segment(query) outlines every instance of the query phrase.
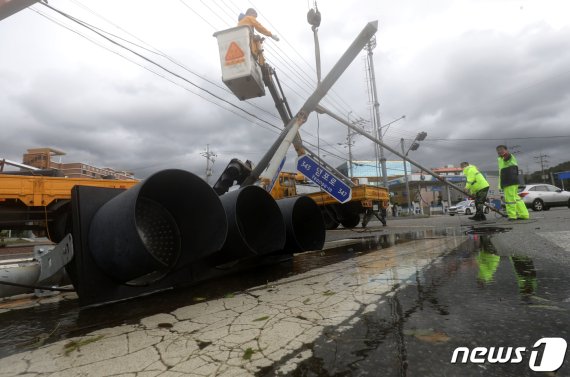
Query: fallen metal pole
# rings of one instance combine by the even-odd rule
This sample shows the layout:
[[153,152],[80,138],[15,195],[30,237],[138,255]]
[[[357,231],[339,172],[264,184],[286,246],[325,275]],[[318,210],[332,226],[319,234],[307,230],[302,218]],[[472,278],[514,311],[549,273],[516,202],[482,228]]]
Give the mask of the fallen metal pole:
[[270,179],[274,176],[289,147],[293,141],[298,130],[303,123],[305,123],[310,113],[314,111],[322,99],[346,69],[352,62],[376,32],[378,28],[378,20],[368,23],[324,79],[317,87],[313,94],[309,97],[295,117],[290,121],[270,148],[262,158],[254,169],[249,177],[242,183],[241,187],[253,184],[261,175],[267,169],[265,176]]
[[[462,193],[467,196],[471,196],[472,195],[458,186],[446,180],[445,179],[419,163],[413,160],[387,145],[378,139],[359,128],[351,124],[319,104],[316,108],[317,112],[323,113],[328,115],[339,122],[345,125],[354,131],[365,137],[406,161],[408,161],[415,166],[424,171],[446,185]],[[506,214],[486,203],[488,208],[504,217],[508,217]]]

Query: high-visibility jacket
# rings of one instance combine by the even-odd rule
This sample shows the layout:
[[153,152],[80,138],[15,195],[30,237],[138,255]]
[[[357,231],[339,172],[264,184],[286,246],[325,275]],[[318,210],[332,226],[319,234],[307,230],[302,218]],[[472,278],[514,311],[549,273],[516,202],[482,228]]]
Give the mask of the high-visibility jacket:
[[509,153],[507,160],[502,157],[498,157],[499,177],[499,186],[501,189],[512,185],[519,185],[518,174],[518,164],[515,156]]
[[260,23],[259,23],[255,17],[251,16],[246,16],[240,20],[238,24],[238,26],[248,25],[249,26],[253,28],[258,32],[271,38],[272,34],[272,33],[268,30]]
[[482,249],[476,257],[476,260],[479,268],[478,275],[478,279],[485,283],[489,283],[493,281],[495,273],[500,263],[500,256],[488,252]]
[[465,189],[470,191],[470,193],[474,194],[483,189],[489,187],[489,184],[485,178],[478,170],[476,166],[472,165],[468,165],[463,171],[467,181]]

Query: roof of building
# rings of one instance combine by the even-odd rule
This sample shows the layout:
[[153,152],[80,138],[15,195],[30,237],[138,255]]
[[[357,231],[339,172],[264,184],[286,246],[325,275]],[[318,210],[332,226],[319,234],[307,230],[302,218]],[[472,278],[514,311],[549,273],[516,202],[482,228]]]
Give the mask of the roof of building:
[[48,153],[53,156],[59,156],[66,155],[66,153],[60,150],[59,150],[52,148],[47,147],[43,147],[41,148],[35,148],[27,149],[27,153],[29,154],[33,154]]

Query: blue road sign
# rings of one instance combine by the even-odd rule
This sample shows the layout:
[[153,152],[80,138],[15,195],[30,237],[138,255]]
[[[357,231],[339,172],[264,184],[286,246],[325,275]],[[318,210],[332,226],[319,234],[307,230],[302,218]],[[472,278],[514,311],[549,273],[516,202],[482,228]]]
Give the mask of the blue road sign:
[[319,163],[306,154],[297,159],[297,170],[328,193],[334,198],[341,203],[345,203],[351,200],[352,195],[352,191],[350,187],[323,167],[318,164]]

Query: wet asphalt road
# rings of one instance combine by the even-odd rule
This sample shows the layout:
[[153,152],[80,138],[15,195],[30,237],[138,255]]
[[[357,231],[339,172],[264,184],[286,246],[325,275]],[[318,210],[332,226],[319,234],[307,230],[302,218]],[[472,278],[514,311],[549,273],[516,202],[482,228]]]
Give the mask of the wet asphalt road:
[[[570,342],[570,210],[563,208],[538,213],[530,212],[534,219],[524,222],[510,223],[491,217],[486,223],[475,226],[463,216],[389,220],[389,226],[384,228],[373,222],[367,230],[335,230],[327,234],[327,241],[351,238],[365,238],[361,241],[321,255],[299,255],[292,263],[269,269],[255,279],[230,277],[222,285],[197,287],[183,298],[175,294],[147,298],[143,305],[121,304],[110,309],[103,308],[81,313],[72,301],[0,314],[0,357],[20,352],[5,340],[16,337],[28,317],[28,326],[37,326],[37,331],[28,333],[28,338],[34,340],[34,334],[49,332],[58,324],[59,328],[51,341],[83,334],[90,330],[123,323],[134,323],[144,316],[171,310],[188,303],[194,298],[211,299],[276,279],[353,258],[362,253],[408,242],[413,239],[453,238],[462,239],[458,246],[416,271],[412,277],[394,284],[378,299],[372,310],[357,309],[342,323],[323,327],[319,336],[301,348],[307,355],[287,374],[297,376],[522,376],[537,374],[529,368],[530,356],[535,342],[544,337],[560,337]],[[456,347],[503,347],[526,347],[520,363],[450,363]],[[299,354],[292,353],[254,373],[259,376],[271,376]],[[564,364],[556,373],[547,372],[540,375],[570,376],[570,352],[566,352]],[[535,365],[539,364],[543,348],[537,348],[539,357]],[[498,228],[504,233],[494,233]]]
[[[537,361],[532,365],[539,365],[544,348],[532,348],[540,338],[557,337],[570,341],[570,210],[562,208],[543,212],[531,212],[532,220],[512,223],[490,216],[487,222],[475,225],[464,217],[439,218],[437,224],[430,219],[397,220],[389,222],[392,228],[384,232],[392,232],[397,225],[404,229],[410,226],[424,227],[429,230],[446,229],[459,225],[465,231],[481,229],[458,248],[417,275],[415,282],[399,288],[374,312],[363,315],[360,323],[340,335],[334,328],[326,329],[323,336],[312,345],[313,358],[302,363],[292,375],[299,376],[521,376],[540,374],[529,367],[532,350],[539,350]],[[526,347],[520,363],[450,363],[456,347],[496,347]],[[555,372],[543,372],[542,375],[570,376],[570,352],[566,352],[563,365]],[[329,237],[342,236],[346,231],[332,231]],[[498,228],[504,232],[494,233]]]

